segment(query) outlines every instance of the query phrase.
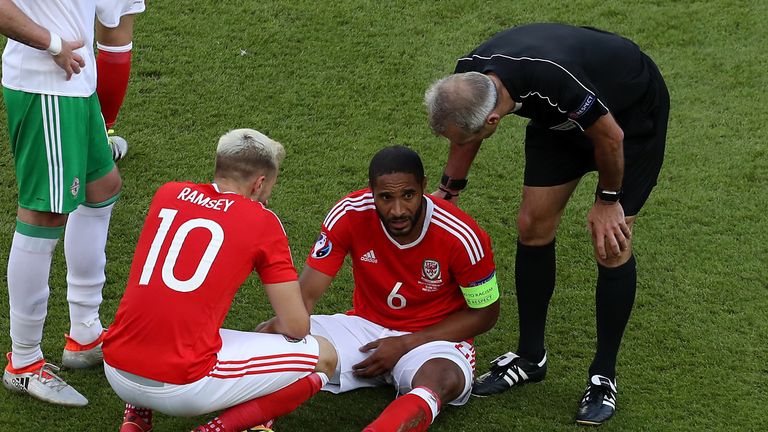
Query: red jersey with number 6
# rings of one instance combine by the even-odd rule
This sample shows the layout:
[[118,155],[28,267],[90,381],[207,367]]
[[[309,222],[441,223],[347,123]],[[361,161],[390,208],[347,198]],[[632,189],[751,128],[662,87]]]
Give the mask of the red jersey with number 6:
[[455,206],[446,201],[425,196],[425,219],[421,235],[411,244],[400,245],[387,232],[376,211],[370,188],[350,194],[335,205],[324,220],[321,232],[307,260],[307,265],[332,277],[339,271],[347,254],[351,256],[354,281],[353,308],[348,314],[362,317],[390,329],[414,332],[442,321],[446,316],[468,307],[460,288],[473,286],[495,276],[495,266],[489,237],[472,218]]
[[277,216],[258,202],[233,193],[221,193],[213,184],[167,183],[158,190],[153,199],[136,248],[126,289],[114,321],[107,334],[103,345],[104,359],[110,366],[147,378],[173,384],[191,383],[207,375],[217,361],[216,355],[222,346],[219,331],[238,289],[252,271],[256,271],[264,285],[298,280],[285,233]]

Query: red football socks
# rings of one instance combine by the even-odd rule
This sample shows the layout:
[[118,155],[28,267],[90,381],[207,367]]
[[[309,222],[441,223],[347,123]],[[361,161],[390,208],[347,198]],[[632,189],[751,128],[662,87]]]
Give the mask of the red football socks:
[[113,127],[126,94],[131,68],[131,52],[132,44],[121,47],[111,47],[98,44],[98,53],[96,61],[97,71],[97,93],[107,129]]
[[425,387],[417,387],[413,391],[398,398],[386,407],[376,420],[366,427],[362,432],[398,432],[402,431],[419,432],[426,431],[440,408],[440,400],[433,391]]
[[271,419],[279,417],[289,413],[318,392],[327,380],[318,373],[313,373],[288,386],[271,394],[254,399],[232,407],[228,409],[205,425],[198,427],[195,431],[206,431],[239,432],[243,430],[263,423]]
[[146,432],[152,430],[152,410],[150,409],[137,407],[131,404],[126,404],[124,413],[124,417],[120,432]]

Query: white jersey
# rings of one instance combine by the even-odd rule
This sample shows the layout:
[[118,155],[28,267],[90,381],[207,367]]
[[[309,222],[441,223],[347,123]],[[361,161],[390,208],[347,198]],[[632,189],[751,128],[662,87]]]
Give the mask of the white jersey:
[[88,97],[96,91],[96,68],[94,50],[94,24],[96,12],[96,0],[12,0],[22,12],[39,25],[60,36],[65,41],[81,40],[86,44],[75,52],[83,57],[85,65],[79,74],[73,74],[70,80],[66,81],[66,73],[54,61],[51,55],[46,50],[39,50],[10,39],[7,42],[2,58],[2,85],[7,88],[32,93],[79,97]]

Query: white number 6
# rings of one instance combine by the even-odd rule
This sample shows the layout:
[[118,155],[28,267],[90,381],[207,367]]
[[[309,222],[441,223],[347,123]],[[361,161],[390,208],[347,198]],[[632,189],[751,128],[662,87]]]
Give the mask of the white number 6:
[[[398,294],[398,290],[402,287],[403,283],[401,282],[397,282],[387,298],[387,303],[390,308],[397,310],[401,309],[406,307],[406,299],[402,294]],[[394,301],[396,299],[398,304],[396,305]]]

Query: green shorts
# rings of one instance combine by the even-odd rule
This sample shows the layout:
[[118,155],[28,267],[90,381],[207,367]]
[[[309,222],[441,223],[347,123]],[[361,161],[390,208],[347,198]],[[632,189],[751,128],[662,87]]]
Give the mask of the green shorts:
[[2,88],[7,110],[10,142],[14,159],[19,195],[18,202],[20,207],[32,210],[64,214],[72,213],[85,200],[85,185],[106,175],[113,169],[114,164],[98,99],[95,93],[88,97],[68,97],[30,93]]

